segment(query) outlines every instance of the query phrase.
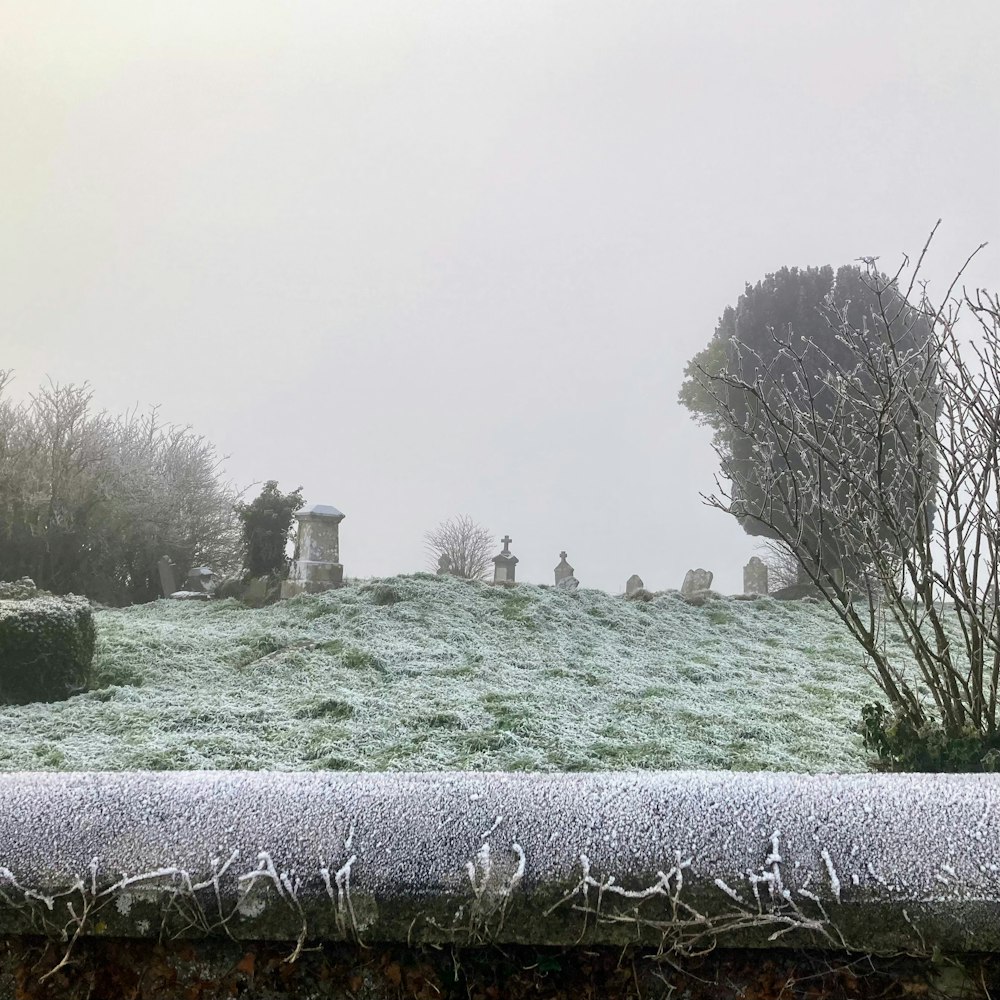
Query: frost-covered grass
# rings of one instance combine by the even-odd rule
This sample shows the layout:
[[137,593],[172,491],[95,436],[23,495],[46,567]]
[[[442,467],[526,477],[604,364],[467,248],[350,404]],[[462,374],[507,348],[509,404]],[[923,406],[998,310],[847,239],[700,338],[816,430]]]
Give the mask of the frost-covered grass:
[[862,703],[877,696],[856,647],[830,611],[820,605],[724,599],[693,608],[671,593],[644,604],[585,589],[574,593],[529,585],[508,589],[420,575],[363,583],[253,611],[234,601],[195,603],[165,601],[99,613],[95,688],[64,703],[0,708],[0,769],[291,769],[424,770],[450,769],[551,771],[690,768],[851,772],[867,769],[857,726]]

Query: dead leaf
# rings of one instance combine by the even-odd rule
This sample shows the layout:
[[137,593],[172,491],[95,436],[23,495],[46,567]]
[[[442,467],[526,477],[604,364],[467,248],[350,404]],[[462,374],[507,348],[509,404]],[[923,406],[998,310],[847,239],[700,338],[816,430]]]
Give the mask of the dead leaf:
[[242,973],[250,977],[254,977],[255,969],[256,956],[254,952],[248,951],[235,967],[235,971]]

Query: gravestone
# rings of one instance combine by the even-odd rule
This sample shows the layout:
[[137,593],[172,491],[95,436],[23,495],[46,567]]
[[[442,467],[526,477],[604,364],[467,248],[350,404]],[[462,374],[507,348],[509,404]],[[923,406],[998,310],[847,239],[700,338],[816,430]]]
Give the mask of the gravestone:
[[163,598],[167,598],[178,589],[176,582],[176,568],[168,556],[165,555],[159,559],[157,565]]
[[743,592],[747,595],[768,595],[768,566],[758,556],[752,556],[743,569]]
[[563,550],[560,554],[560,561],[554,570],[555,584],[557,587],[561,586],[563,581],[574,578],[574,569],[567,561],[567,553]]
[[204,566],[198,566],[193,568],[188,572],[185,586],[185,590],[189,592],[209,594],[211,590],[212,579],[214,574],[210,567]]
[[712,572],[700,568],[687,571],[681,589],[682,596],[689,597],[700,591],[710,590],[714,574]]
[[447,575],[451,574],[452,568],[452,560],[446,553],[442,553],[438,561],[437,575]]
[[295,514],[298,524],[296,557],[291,566],[288,578],[282,583],[281,594],[282,599],[304,593],[318,593],[341,586],[343,582],[343,567],[339,561],[339,525],[346,515],[330,505],[315,504]]
[[266,602],[268,595],[270,580],[265,576],[258,576],[250,579],[247,583],[242,596],[243,602],[253,607],[260,607]]
[[631,596],[640,590],[645,589],[643,579],[636,574],[633,574],[628,580],[626,584],[626,596]]
[[494,584],[511,584],[515,582],[515,570],[518,559],[510,553],[509,546],[512,541],[508,534],[501,539],[504,547],[501,553],[493,559],[494,565]]

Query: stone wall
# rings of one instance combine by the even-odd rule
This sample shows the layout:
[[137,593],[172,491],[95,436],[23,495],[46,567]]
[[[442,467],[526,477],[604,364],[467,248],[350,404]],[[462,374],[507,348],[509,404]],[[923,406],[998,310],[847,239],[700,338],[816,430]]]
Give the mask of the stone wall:
[[213,772],[0,774],[0,935],[43,933],[65,941],[90,935],[156,939],[226,936],[239,941],[286,941],[292,955],[310,941],[406,942],[410,944],[647,945],[678,955],[711,947],[808,947],[869,953],[1000,952],[1000,862],[995,822],[1000,786],[990,775],[885,775],[811,776],[771,773],[687,772],[557,775],[449,773],[412,774]]

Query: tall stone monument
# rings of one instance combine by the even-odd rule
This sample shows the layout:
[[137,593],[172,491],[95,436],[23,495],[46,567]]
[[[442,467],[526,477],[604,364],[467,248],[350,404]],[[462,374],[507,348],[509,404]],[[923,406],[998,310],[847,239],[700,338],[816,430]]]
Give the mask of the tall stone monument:
[[644,583],[641,577],[634,573],[628,580],[626,584],[626,596],[631,596],[639,591],[644,589]]
[[743,591],[745,595],[768,595],[768,566],[758,556],[753,556],[743,568]]
[[171,594],[178,590],[176,582],[176,567],[168,556],[164,555],[159,560],[157,565],[163,598],[169,598]]
[[509,546],[512,541],[508,534],[501,539],[504,546],[502,552],[493,559],[494,565],[494,584],[513,584],[515,580],[515,570],[518,559],[510,553]]
[[296,549],[297,557],[293,562],[287,579],[282,584],[280,596],[284,599],[303,593],[317,593],[341,586],[343,582],[343,567],[339,561],[339,524],[346,516],[334,507],[328,505],[316,504],[295,513],[298,524],[298,531]]

